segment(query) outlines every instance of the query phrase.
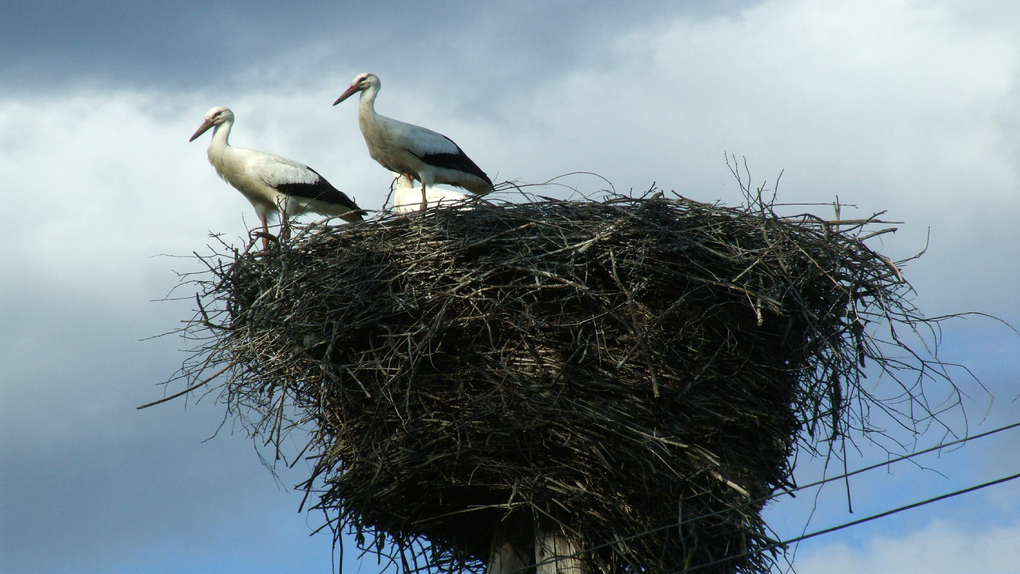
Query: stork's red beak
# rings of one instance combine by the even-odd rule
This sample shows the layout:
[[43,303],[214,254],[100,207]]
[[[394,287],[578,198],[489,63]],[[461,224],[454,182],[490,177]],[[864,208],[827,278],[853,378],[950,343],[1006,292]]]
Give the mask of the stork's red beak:
[[193,141],[204,133],[214,125],[210,120],[205,120],[202,124],[189,140],[189,142]]
[[334,102],[334,106],[340,103],[352,95],[360,90],[359,86],[357,84],[353,84]]

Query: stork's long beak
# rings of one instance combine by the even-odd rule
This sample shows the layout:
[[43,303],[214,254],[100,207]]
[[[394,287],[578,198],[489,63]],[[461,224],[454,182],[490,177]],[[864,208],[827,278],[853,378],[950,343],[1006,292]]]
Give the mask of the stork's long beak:
[[357,84],[353,84],[334,102],[334,106],[342,102],[349,97],[355,93],[359,91],[359,86]]
[[193,141],[204,133],[214,125],[214,123],[206,119],[194,134],[189,140],[189,142]]

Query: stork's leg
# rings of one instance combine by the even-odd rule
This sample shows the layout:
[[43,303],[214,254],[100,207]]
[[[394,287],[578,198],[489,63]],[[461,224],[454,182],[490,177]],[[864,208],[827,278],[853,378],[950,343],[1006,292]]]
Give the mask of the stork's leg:
[[262,215],[261,220],[263,228],[264,233],[262,237],[263,250],[268,249],[268,237],[269,233],[266,215]]
[[427,207],[427,203],[426,188],[424,180],[422,180],[422,196],[421,211],[425,211]]

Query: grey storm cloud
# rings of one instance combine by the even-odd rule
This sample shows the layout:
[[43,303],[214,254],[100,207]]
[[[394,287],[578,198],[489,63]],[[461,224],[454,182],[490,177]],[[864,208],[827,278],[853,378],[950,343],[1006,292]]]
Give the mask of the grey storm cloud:
[[327,70],[330,66],[385,63],[420,73],[456,75],[458,64],[473,63],[471,74],[511,75],[550,71],[570,67],[620,28],[673,16],[710,17],[733,13],[761,1],[731,0],[707,3],[694,0],[675,2],[593,2],[562,0],[551,2],[413,2],[389,0],[374,2],[244,2],[240,1],[155,3],[119,1],[83,2],[45,0],[38,2],[4,0],[0,5],[0,54],[0,77],[8,90],[100,83],[117,86],[182,90],[230,79],[272,61],[285,61],[288,65]]

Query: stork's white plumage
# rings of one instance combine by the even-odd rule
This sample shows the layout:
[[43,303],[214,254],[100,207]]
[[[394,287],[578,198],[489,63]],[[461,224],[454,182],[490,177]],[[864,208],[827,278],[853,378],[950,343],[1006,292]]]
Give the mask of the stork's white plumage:
[[[339,216],[349,222],[361,221],[364,212],[345,194],[335,188],[317,172],[304,164],[282,157],[260,151],[230,146],[228,140],[234,120],[233,111],[224,107],[214,107],[208,111],[203,122],[189,141],[193,141],[210,129],[214,129],[211,143],[208,148],[208,158],[220,177],[242,193],[251,203],[260,219],[264,231],[268,234],[267,216],[271,213],[283,211],[283,217],[300,214],[309,211],[325,215]],[[267,246],[267,240],[263,236],[263,246]]]
[[[394,212],[399,213],[409,213],[418,211],[422,209],[422,201],[420,189],[415,186],[412,178],[406,175],[398,175],[395,180],[394,198]],[[467,200],[467,195],[451,190],[431,187],[426,189],[426,196],[425,200],[428,206],[449,205],[463,202]]]
[[381,86],[379,78],[372,73],[362,73],[355,77],[351,85],[332,105],[336,105],[360,91],[359,112],[359,125],[372,158],[392,172],[408,175],[422,183],[421,194],[422,202],[428,202],[426,189],[438,183],[458,186],[480,195],[490,192],[493,186],[488,176],[451,140],[445,136],[425,128],[405,123],[377,114],[374,108],[374,102]]

